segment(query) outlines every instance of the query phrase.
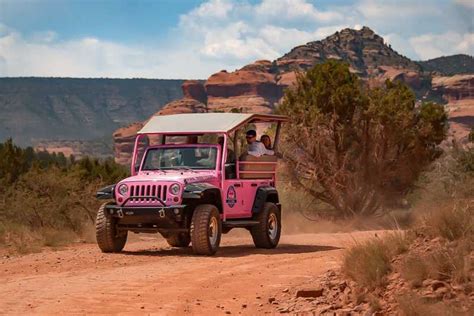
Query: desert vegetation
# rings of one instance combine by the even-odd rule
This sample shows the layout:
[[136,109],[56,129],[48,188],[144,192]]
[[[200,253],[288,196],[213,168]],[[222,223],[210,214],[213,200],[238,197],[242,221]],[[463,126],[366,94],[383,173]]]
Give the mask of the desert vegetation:
[[[354,243],[343,255],[341,268],[319,276],[314,280],[312,286],[321,290],[319,296],[309,303],[314,313],[355,314],[450,315],[471,315],[474,311],[474,247],[474,171],[473,166],[474,148],[456,148],[448,150],[423,173],[415,184],[416,189],[407,197],[412,205],[410,211],[413,216],[410,227],[404,230],[378,231],[368,240]],[[305,310],[303,306],[298,310]]]
[[[347,277],[355,282],[355,287],[366,296],[377,300],[379,307],[387,311],[398,310],[407,315],[422,315],[427,313],[446,314],[472,313],[474,309],[472,298],[473,293],[474,217],[474,196],[473,191],[474,171],[473,167],[474,149],[455,149],[443,155],[424,175],[423,183],[425,187],[419,189],[415,207],[412,211],[415,215],[415,220],[411,228],[403,232],[397,232],[381,238],[375,238],[348,250],[345,256],[342,270]],[[387,301],[388,296],[396,299]]]
[[23,149],[15,145],[11,139],[0,145],[0,246],[6,247],[9,251],[28,252],[38,250],[43,246],[58,246],[79,240],[93,241],[93,226],[98,203],[93,197],[96,189],[104,185],[115,183],[118,179],[125,177],[127,173],[123,167],[115,164],[112,159],[101,161],[87,157],[76,161],[73,156],[67,158],[61,154],[50,154],[46,152],[36,152],[30,147]]
[[313,212],[336,219],[355,219],[371,222],[373,218],[400,210],[409,217],[401,224],[396,216],[392,216],[392,232],[379,233],[365,242],[358,242],[346,250],[339,273],[329,273],[320,279],[321,288],[329,288],[315,303],[321,307],[318,311],[344,312],[399,313],[410,315],[473,313],[474,309],[473,298],[474,248],[474,150],[471,145],[463,146],[444,142],[447,130],[447,116],[442,106],[432,103],[416,103],[413,93],[405,85],[387,81],[383,87],[369,89],[350,73],[346,65],[336,62],[329,62],[316,66],[305,74],[299,74],[296,86],[288,91],[279,110],[293,119],[284,132],[283,154],[288,166],[289,180],[302,192],[313,199]]
[[383,87],[368,89],[357,76],[349,71],[348,65],[333,60],[313,67],[308,73],[298,75],[295,87],[288,90],[278,111],[291,117],[291,122],[285,127],[282,150],[284,157],[291,171],[292,180],[319,201],[330,207],[336,216],[348,218],[349,217],[370,215],[395,207],[412,188],[424,169],[442,153],[437,146],[444,140],[447,128],[447,116],[442,106],[431,102],[416,104],[415,94],[403,83],[387,81]]

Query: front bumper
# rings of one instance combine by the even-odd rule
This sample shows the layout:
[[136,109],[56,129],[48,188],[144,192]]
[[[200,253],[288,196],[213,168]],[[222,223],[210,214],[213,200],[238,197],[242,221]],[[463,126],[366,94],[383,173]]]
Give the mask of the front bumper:
[[186,216],[184,210],[186,206],[185,205],[163,206],[138,206],[134,207],[114,205],[106,205],[105,208],[107,216],[111,216],[117,219],[117,229],[129,230],[139,232],[153,232],[169,230],[178,231],[186,231]]

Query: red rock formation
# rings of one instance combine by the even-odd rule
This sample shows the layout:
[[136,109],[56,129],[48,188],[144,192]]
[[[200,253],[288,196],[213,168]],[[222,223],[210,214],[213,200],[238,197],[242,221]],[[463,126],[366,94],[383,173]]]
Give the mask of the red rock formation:
[[372,75],[368,81],[370,86],[380,86],[384,84],[387,79],[391,81],[400,81],[405,83],[413,89],[418,90],[422,88],[423,80],[421,73],[413,70],[403,68],[388,66],[381,66],[374,69],[369,70],[369,73]]
[[450,130],[450,136],[456,139],[462,143],[466,141],[471,128],[474,124],[474,74],[468,74],[464,75],[456,75],[449,77],[445,76],[441,77],[434,77],[432,80],[432,86],[434,90],[442,94],[442,97],[448,102],[447,107],[449,112]]
[[121,128],[114,132],[113,136],[114,142],[114,146],[115,160],[117,163],[125,165],[130,164],[132,157],[136,133],[143,127],[143,122],[137,122],[129,125],[129,126]]
[[166,115],[182,113],[203,113],[208,111],[206,105],[194,99],[187,98],[183,98],[169,103],[158,112],[153,115]]
[[246,112],[263,113],[269,113],[273,111],[274,105],[282,96],[282,88],[276,83],[276,74],[272,72],[273,63],[269,61],[261,60],[230,73],[226,71],[222,71],[212,75],[206,82],[205,86],[208,97],[208,107],[210,111],[221,111],[228,112],[235,109]]
[[472,100],[474,103],[474,74],[467,74],[465,75],[456,75],[449,77],[434,77],[432,80],[432,88],[442,93],[444,99],[449,103],[455,102],[463,99],[466,100]]
[[293,85],[296,83],[296,77],[297,75],[295,71],[289,71],[291,72],[287,72],[279,74],[277,78],[277,84],[279,85],[284,89]]
[[182,88],[185,100],[186,99],[193,99],[205,104],[207,103],[207,95],[203,84],[200,82],[196,80],[188,80],[183,83]]

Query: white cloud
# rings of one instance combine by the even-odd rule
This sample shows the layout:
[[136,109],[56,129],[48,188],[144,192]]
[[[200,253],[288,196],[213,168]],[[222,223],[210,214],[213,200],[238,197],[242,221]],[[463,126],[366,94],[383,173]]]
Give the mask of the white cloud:
[[[423,59],[456,53],[473,53],[473,31],[439,30],[430,30],[428,35],[417,29],[428,17],[438,22],[437,15],[442,14],[439,6],[423,1],[405,1],[401,3],[391,0],[385,1],[361,0],[351,5],[341,6],[336,2],[324,10],[309,0],[263,0],[257,3],[233,0],[208,0],[180,17],[178,25],[173,29],[173,40],[161,46],[153,44],[140,45],[111,41],[93,36],[63,40],[54,31],[41,30],[27,37],[0,22],[0,76],[60,76],[83,77],[138,77],[161,78],[206,78],[211,74],[222,69],[233,70],[257,59],[275,59],[287,52],[293,47],[323,38],[345,27],[360,29],[362,25],[367,25],[376,31],[381,30],[387,42],[403,55]],[[468,4],[472,2],[455,1],[460,4]],[[402,29],[411,31],[408,36]],[[450,22],[453,16],[445,16]]]
[[82,77],[87,76],[113,76],[118,74],[123,71],[122,65],[126,57],[137,57],[137,53],[132,49],[114,43],[101,41],[95,38],[86,38],[62,42],[56,41],[49,41],[50,37],[43,39],[26,40],[18,32],[10,32],[4,36],[0,37],[0,55],[5,62],[0,70],[0,75],[5,76],[28,76],[33,74],[37,76],[78,76]]
[[339,12],[329,11],[320,11],[312,4],[304,0],[263,0],[260,4],[256,5],[255,10],[256,15],[261,18],[296,21],[295,20],[303,21],[322,22],[334,22],[343,18]]
[[[322,23],[326,24],[342,19],[341,14],[335,11],[320,11],[312,4],[304,0],[264,0],[258,4],[252,5],[246,2],[213,0],[203,4],[186,14],[180,17],[179,29],[190,38],[204,59],[228,60],[243,65],[256,59],[275,59],[295,46],[300,45],[312,40],[321,39],[322,34],[329,35],[328,30],[336,31],[338,26],[318,26]],[[303,22],[305,28],[300,27]]]
[[370,0],[361,0],[356,6],[357,9],[364,17],[374,19],[390,19],[394,18],[401,19],[399,22],[403,23],[403,20],[410,17],[428,15],[439,15],[443,13],[435,4],[425,1],[416,1],[404,0],[400,1],[390,0],[386,1]]
[[26,39],[17,32],[10,31],[0,36],[0,77],[5,76],[87,77],[125,77],[162,78],[206,78],[209,74],[209,69],[219,69],[220,65],[212,60],[201,64],[198,56],[191,52],[182,48],[178,49],[173,47],[168,50],[156,47],[143,47],[131,46],[90,37],[65,41],[53,40],[53,42],[46,42],[40,39]]
[[454,3],[459,5],[462,6],[469,8],[474,8],[474,1],[470,0],[454,0]]
[[414,37],[410,39],[410,43],[417,54],[423,59],[429,59],[442,56],[463,53],[474,55],[474,33],[469,33],[461,34],[453,32],[447,32],[442,34],[426,34]]

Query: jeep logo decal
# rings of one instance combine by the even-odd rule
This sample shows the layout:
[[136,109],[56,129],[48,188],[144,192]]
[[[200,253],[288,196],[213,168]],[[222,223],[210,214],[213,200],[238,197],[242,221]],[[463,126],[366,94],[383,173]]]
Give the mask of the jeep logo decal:
[[236,203],[237,201],[237,195],[234,186],[230,186],[227,191],[226,202],[231,209]]

